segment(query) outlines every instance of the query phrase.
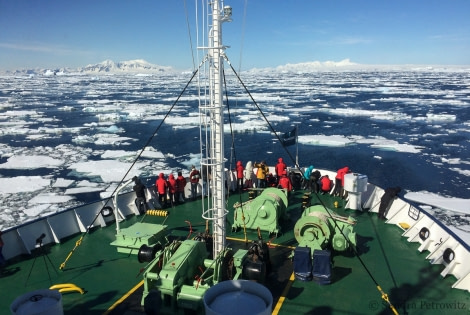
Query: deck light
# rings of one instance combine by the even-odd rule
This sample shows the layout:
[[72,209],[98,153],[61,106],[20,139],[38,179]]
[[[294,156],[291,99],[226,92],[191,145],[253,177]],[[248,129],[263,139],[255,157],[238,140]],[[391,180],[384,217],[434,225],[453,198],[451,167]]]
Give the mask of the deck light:
[[223,10],[224,14],[224,18],[230,18],[232,15],[232,7],[228,6],[224,6]]

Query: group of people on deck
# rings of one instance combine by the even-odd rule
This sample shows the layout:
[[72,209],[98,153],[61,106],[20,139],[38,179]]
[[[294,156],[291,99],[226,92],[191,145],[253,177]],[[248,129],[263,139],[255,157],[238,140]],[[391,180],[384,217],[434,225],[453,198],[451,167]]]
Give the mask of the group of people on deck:
[[243,180],[245,177],[245,187],[249,188],[253,187],[251,176],[253,173],[253,167],[257,167],[256,174],[256,188],[277,187],[287,189],[288,191],[292,191],[292,184],[287,175],[287,166],[284,162],[282,158],[279,158],[277,163],[275,167],[275,175],[269,172],[269,168],[264,160],[259,163],[255,161],[252,168],[250,161],[247,165],[247,170],[245,173],[241,161],[237,161],[237,190],[241,190],[244,186]]
[[165,173],[160,173],[155,183],[156,191],[158,195],[158,201],[160,205],[164,208],[169,206],[173,206],[177,204],[185,201],[184,193],[184,189],[187,182],[185,177],[183,177],[182,172],[178,172],[176,179],[173,174],[169,174],[167,179],[164,174]]
[[[233,170],[236,177],[236,191],[240,192],[245,189],[254,188],[252,187],[260,188],[275,187],[286,190],[289,194],[297,186],[298,178],[294,172],[288,172],[288,167],[281,156],[274,168],[274,175],[270,170],[265,161],[251,163],[250,160],[244,168],[242,161],[237,161],[235,169]],[[326,175],[322,176],[319,170],[315,169],[311,164],[304,172],[301,177],[299,188],[322,194],[330,193],[334,196],[345,197],[344,188],[344,175],[350,172],[349,167],[346,166],[338,170],[335,179],[335,183]],[[155,182],[155,192],[158,197],[158,202],[161,209],[181,203],[185,202],[186,198],[184,192],[187,181],[180,170],[176,178],[172,173],[167,176],[161,172]],[[145,193],[146,188],[138,177],[134,176],[133,180],[135,184],[133,188],[136,194],[136,204],[139,209],[140,215],[149,209]],[[203,178],[202,173],[204,170],[199,171],[193,164],[188,179],[191,186],[191,195],[188,197],[192,200],[196,200],[199,182]],[[256,173],[252,172],[256,167]],[[255,184],[252,179],[256,180]],[[206,173],[210,174],[210,170]]]
[[[250,167],[248,174],[250,178],[247,178],[246,170],[244,169],[241,161],[237,161],[237,166],[235,170],[237,175],[237,190],[239,191],[245,187],[249,188],[253,187],[251,181],[252,167],[256,168],[256,188],[276,187],[287,190],[290,194],[294,187],[295,175],[292,171],[288,173],[287,166],[281,156],[274,168],[275,174],[270,173],[269,168],[264,160],[259,163],[255,162],[251,167],[251,162],[248,162],[247,169]],[[316,193],[330,193],[334,196],[338,196],[342,198],[346,197],[344,189],[344,176],[352,171],[346,166],[338,170],[335,178],[335,182],[329,178],[329,175],[322,176],[319,170],[315,169],[311,164],[302,175],[302,188]],[[245,184],[242,182],[245,178]]]
[[[160,208],[165,208],[169,206],[173,206],[177,204],[185,201],[184,190],[187,182],[186,178],[182,174],[182,172],[178,172],[177,177],[170,173],[166,179],[164,173],[160,173],[155,182],[155,192],[158,197],[158,201]],[[145,192],[146,187],[138,177],[135,175],[133,179],[134,183],[133,189],[136,195],[136,203],[140,214],[144,214],[149,208]]]
[[[346,198],[346,193],[344,190],[344,176],[352,171],[346,166],[338,170],[335,177],[335,182],[331,179],[330,179],[328,173],[322,176],[319,170],[314,169],[314,165],[310,165],[305,171],[303,175],[303,188],[312,192],[318,193],[325,194],[331,193],[332,196],[337,196],[342,198]],[[334,190],[332,190],[334,186]]]

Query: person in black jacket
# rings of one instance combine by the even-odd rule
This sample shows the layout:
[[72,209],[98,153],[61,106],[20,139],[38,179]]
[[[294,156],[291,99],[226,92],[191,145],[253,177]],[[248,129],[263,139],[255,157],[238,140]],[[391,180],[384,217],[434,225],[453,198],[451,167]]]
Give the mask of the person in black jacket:
[[4,244],[3,240],[2,239],[2,233],[4,232],[0,231],[0,267],[6,266],[7,262],[2,253],[3,248]]
[[378,215],[379,219],[383,219],[384,220],[386,219],[385,215],[387,215],[385,213],[392,203],[395,198],[401,190],[401,187],[396,186],[398,187],[392,187],[386,188],[382,197],[381,198],[381,203],[380,203]]
[[317,169],[310,174],[310,180],[309,178],[310,184],[309,183],[310,189],[310,191],[316,193],[318,193],[320,189],[319,184],[319,180],[321,176],[321,174]]
[[132,180],[136,183],[134,184],[133,189],[136,194],[136,200],[135,202],[140,214],[144,214],[148,209],[145,192],[145,187],[138,177],[134,176]]

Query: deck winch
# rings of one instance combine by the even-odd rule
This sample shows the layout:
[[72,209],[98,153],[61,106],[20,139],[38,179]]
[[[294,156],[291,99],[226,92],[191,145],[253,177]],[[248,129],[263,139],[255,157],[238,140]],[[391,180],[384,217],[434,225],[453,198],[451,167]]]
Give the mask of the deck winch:
[[156,224],[152,223],[138,222],[129,227],[121,229],[116,233],[116,240],[110,243],[110,245],[116,246],[118,252],[137,255],[140,248],[144,245],[148,246],[163,245],[167,243],[166,237],[168,233],[166,225]]
[[163,247],[151,247],[143,245],[139,252],[139,262],[149,262],[143,273],[144,281],[144,289],[141,304],[145,307],[147,299],[152,299],[157,295],[162,302],[161,308],[181,309],[197,311],[203,307],[203,296],[208,289],[218,283],[227,280],[235,280],[242,279],[263,282],[270,267],[268,247],[261,238],[246,249],[240,249],[234,252],[231,248],[227,248],[212,259],[207,244],[210,237],[206,234],[191,240],[174,241]]
[[322,205],[315,205],[309,207],[304,210],[301,217],[296,223],[294,229],[294,235],[299,244],[299,247],[310,247],[312,255],[315,249],[320,250],[332,248],[337,251],[344,251],[348,249],[352,246],[356,246],[356,234],[353,229],[356,221],[353,217],[344,217],[337,214],[332,210],[327,208]]
[[258,229],[276,234],[280,231],[279,219],[283,216],[288,205],[288,201],[286,191],[278,188],[267,188],[257,197],[242,203],[238,203],[234,204],[234,222],[232,226],[233,230],[243,227],[250,229]]

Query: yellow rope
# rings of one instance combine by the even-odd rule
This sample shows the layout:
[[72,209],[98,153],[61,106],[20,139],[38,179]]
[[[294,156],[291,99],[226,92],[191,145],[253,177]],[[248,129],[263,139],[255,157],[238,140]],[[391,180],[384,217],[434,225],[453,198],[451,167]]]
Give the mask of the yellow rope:
[[82,288],[79,287],[74,284],[70,283],[66,283],[64,284],[58,284],[52,285],[49,289],[53,290],[57,290],[62,293],[63,292],[77,291],[78,292],[82,294],[86,293],[85,292]]
[[397,315],[399,314],[393,305],[390,301],[388,296],[382,289],[378,284],[377,287],[377,288],[381,294],[382,299],[387,303],[394,314]]
[[62,270],[65,268],[66,263],[70,258],[78,246],[80,246],[81,243],[85,234],[81,236],[79,240],[77,240],[75,245],[71,252],[69,253],[64,262],[60,265],[59,269]]

